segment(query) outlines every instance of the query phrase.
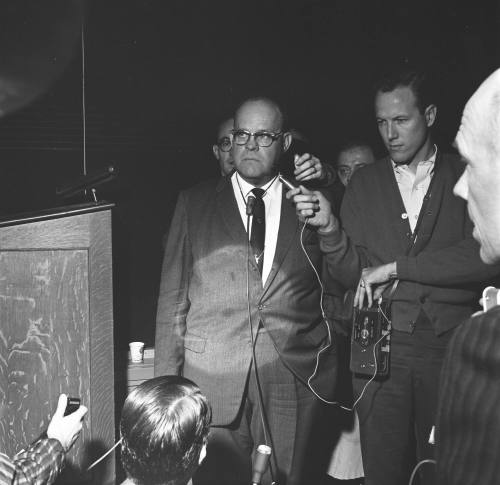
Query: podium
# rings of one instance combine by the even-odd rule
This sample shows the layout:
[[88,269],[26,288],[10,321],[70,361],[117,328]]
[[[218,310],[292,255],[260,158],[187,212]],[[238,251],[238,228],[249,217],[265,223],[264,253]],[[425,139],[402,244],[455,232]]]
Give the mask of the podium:
[[111,214],[112,203],[72,206],[31,214],[25,214],[0,221],[0,404],[4,412],[0,425],[0,450],[12,456],[37,438],[44,431],[55,409],[60,392],[79,399],[89,408],[79,440],[67,455],[65,470],[56,483],[61,484],[84,483],[101,484],[114,483],[115,462],[113,453],[88,473],[85,469],[115,443],[112,281]]

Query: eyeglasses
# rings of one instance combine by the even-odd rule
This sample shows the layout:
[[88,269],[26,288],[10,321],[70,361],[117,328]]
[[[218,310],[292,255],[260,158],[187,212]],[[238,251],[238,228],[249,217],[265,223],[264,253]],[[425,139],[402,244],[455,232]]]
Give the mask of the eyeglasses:
[[225,152],[229,152],[232,146],[232,143],[229,137],[223,137],[217,141],[217,145],[221,151]]
[[243,129],[239,129],[237,130],[232,130],[233,137],[233,141],[238,145],[246,145],[251,137],[253,136],[255,141],[259,147],[268,147],[283,134],[283,132],[275,133],[265,131],[261,131],[254,133],[248,131]]

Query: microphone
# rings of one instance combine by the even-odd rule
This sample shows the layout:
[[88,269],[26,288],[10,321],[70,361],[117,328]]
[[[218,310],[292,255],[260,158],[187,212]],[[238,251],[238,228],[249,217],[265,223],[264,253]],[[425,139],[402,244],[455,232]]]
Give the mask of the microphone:
[[266,445],[259,445],[257,449],[253,466],[252,485],[261,485],[261,481],[262,475],[266,472],[268,466],[271,453],[271,448]]
[[249,216],[253,214],[256,198],[252,196],[250,196],[247,198],[246,209],[246,215]]

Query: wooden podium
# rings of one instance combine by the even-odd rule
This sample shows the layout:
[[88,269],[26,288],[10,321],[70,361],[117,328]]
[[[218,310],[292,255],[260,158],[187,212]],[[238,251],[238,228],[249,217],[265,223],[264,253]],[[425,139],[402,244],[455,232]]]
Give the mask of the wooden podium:
[[4,415],[0,422],[0,449],[11,456],[36,439],[45,429],[55,409],[59,394],[63,392],[73,397],[78,397],[89,409],[80,438],[68,455],[64,472],[56,483],[114,483],[115,462],[113,453],[90,472],[84,471],[92,462],[113,445],[115,440],[111,226],[111,204],[102,203],[66,207],[0,221],[0,404],[4,409]]

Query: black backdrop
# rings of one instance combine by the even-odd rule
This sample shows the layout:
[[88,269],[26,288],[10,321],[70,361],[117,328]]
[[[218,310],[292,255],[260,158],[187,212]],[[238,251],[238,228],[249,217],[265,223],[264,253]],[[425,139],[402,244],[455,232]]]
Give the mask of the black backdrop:
[[[370,140],[379,155],[383,153],[374,125],[369,89],[370,81],[384,63],[403,58],[429,61],[437,70],[441,87],[437,131],[444,144],[452,141],[465,100],[485,77],[500,64],[500,2],[480,2],[385,0],[269,0],[265,1],[101,0],[87,3],[84,14],[86,113],[86,164],[89,172],[114,162],[120,173],[117,180],[97,191],[101,198],[116,202],[114,245],[115,267],[115,319],[121,346],[130,339],[154,343],[154,322],[161,261],[162,238],[168,226],[178,191],[219,172],[210,150],[217,122],[228,115],[236,102],[245,96],[260,93],[275,97],[287,107],[293,125],[309,137],[316,153],[325,160],[333,159],[337,146],[347,137],[360,136]],[[55,195],[55,188],[83,172],[82,85],[82,52],[78,31],[71,41],[71,60],[51,58],[45,62],[61,64],[61,73],[45,92],[29,105],[0,119],[1,214],[58,206],[67,203]],[[2,28],[2,56],[8,55],[19,42],[19,25],[6,23]],[[29,10],[30,1],[16,2],[27,21],[50,34],[50,21]],[[29,45],[30,28],[23,31]]]

